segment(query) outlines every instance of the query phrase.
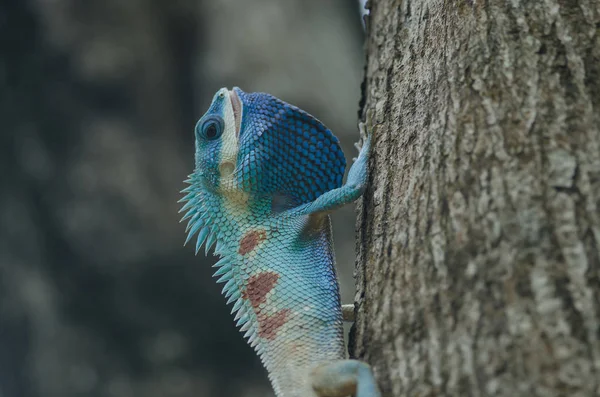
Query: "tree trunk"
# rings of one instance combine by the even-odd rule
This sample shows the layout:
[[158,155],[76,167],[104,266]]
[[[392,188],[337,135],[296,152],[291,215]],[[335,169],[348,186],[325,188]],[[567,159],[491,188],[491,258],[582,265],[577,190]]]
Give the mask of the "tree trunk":
[[371,364],[385,396],[600,396],[600,2],[592,0],[523,0],[405,1],[379,0],[372,5],[367,41],[368,58],[362,114],[372,110],[379,125],[375,130],[370,186],[359,206],[357,280],[358,321],[355,326],[354,354]]

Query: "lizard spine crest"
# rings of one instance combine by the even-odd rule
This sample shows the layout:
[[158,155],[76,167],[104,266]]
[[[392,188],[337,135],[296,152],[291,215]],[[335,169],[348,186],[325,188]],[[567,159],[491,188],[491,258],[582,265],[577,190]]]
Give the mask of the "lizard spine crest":
[[202,174],[198,172],[190,175],[185,182],[191,185],[181,191],[185,196],[178,202],[186,202],[179,212],[186,212],[179,222],[188,221],[185,231],[187,235],[184,245],[190,242],[196,234],[195,251],[197,255],[204,244],[206,256],[214,246],[214,255],[221,257],[213,266],[216,270],[212,277],[218,277],[216,283],[224,283],[222,293],[227,299],[226,305],[233,303],[231,314],[235,315],[234,320],[237,326],[257,353],[262,357],[262,350],[258,336],[258,328],[254,322],[250,321],[252,313],[247,302],[243,298],[238,275],[236,271],[237,259],[231,254],[232,250],[226,243],[226,235],[219,227],[219,221],[218,211],[214,211],[220,200],[218,196],[210,191],[202,178]]

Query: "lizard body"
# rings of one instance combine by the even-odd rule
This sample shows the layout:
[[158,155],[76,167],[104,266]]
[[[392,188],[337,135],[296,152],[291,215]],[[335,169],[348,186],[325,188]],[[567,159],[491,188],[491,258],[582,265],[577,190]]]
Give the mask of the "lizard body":
[[236,322],[261,358],[277,397],[343,396],[379,397],[369,366],[363,363],[346,359],[339,290],[336,273],[329,211],[358,198],[363,192],[367,177],[367,160],[370,144],[368,136],[344,186],[342,180],[346,163],[337,138],[313,116],[268,94],[243,92],[239,87],[230,91],[224,88],[216,93],[209,108],[196,125],[195,171],[187,182],[183,219],[188,219],[187,242],[197,233],[196,253],[204,243],[207,254],[215,243],[215,254],[222,257],[216,264],[218,281],[225,283],[223,292],[233,306]]

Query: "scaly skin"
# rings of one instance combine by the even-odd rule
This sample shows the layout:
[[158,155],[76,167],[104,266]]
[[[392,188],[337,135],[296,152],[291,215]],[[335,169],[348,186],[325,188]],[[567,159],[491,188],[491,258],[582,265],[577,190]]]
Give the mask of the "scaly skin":
[[326,127],[309,114],[270,95],[262,93],[246,93],[236,87],[231,91],[224,88],[216,93],[209,109],[196,126],[195,170],[188,181],[184,219],[189,219],[187,242],[197,233],[196,252],[204,244],[207,253],[216,242],[215,254],[220,256],[215,275],[225,284],[223,292],[233,306],[237,323],[259,355],[269,374],[269,378],[278,397],[343,396],[354,394],[358,397],[379,397],[369,366],[363,363],[346,359],[339,291],[336,274],[329,211],[353,201],[362,194],[367,178],[367,160],[370,144],[369,136],[349,174],[348,181],[342,186],[345,162],[338,140]]

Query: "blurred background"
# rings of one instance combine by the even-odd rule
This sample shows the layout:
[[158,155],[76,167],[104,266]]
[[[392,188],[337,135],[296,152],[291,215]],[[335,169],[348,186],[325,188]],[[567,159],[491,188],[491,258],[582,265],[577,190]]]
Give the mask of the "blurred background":
[[[0,0],[0,320],[0,397],[155,397],[245,397],[272,396],[264,369],[235,327],[220,290],[211,277],[213,257],[194,256],[192,245],[183,248],[184,225],[178,223],[182,182],[193,169],[193,128],[218,88],[238,86],[247,91],[267,91],[314,114],[341,138],[348,160],[357,153],[351,144],[359,138],[356,126],[363,64],[363,34],[357,0],[169,0]],[[334,230],[344,302],[353,300],[354,218],[352,205],[335,215]]]

